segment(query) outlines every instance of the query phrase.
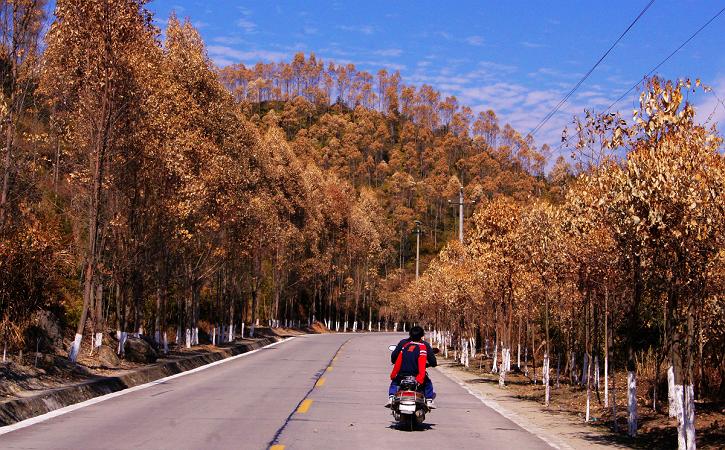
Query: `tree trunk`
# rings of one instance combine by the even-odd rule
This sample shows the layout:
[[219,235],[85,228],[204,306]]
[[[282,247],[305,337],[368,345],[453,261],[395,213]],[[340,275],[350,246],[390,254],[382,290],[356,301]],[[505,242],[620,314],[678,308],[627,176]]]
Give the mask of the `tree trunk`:
[[92,167],[93,171],[93,184],[91,201],[89,206],[88,229],[88,240],[86,252],[86,263],[84,283],[84,293],[82,310],[75,337],[69,352],[69,358],[73,363],[77,360],[89,307],[94,293],[93,289],[96,273],[98,230],[100,218],[101,202],[101,197],[104,175],[105,155],[111,130],[110,97],[110,81],[104,85],[104,93],[101,108],[101,126],[94,147]]
[[544,356],[544,360],[543,375],[542,379],[545,387],[545,406],[549,407],[550,401],[549,363],[550,347],[549,320],[549,297],[545,286],[544,285],[545,309],[545,328],[546,348],[546,352]]
[[0,192],[0,227],[4,226],[6,215],[7,202],[9,190],[9,184],[12,168],[12,154],[14,135],[14,125],[15,119],[12,110],[14,102],[14,95],[12,95],[9,104],[11,109],[8,113],[6,120],[7,126],[5,140],[5,152],[3,164],[3,169],[2,188]]
[[100,282],[96,287],[95,304],[95,318],[94,322],[95,328],[95,333],[93,345],[94,350],[102,345],[103,334],[105,330],[105,323],[103,315],[103,287]]
[[604,340],[605,344],[604,353],[604,406],[609,407],[609,351],[610,345],[609,328],[609,315],[608,304],[609,292],[607,287],[605,287],[605,302],[604,325]]

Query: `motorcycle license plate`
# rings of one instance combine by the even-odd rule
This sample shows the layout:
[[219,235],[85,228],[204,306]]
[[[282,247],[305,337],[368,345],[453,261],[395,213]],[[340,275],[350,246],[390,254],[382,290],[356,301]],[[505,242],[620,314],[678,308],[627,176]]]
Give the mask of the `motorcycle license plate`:
[[413,405],[409,405],[401,404],[399,407],[399,411],[402,413],[410,414],[415,413],[416,407],[413,403]]

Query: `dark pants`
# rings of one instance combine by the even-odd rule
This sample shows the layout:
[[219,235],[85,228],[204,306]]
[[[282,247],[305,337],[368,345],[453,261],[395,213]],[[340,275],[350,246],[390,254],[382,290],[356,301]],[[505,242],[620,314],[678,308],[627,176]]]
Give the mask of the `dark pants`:
[[[423,385],[424,395],[426,399],[434,399],[436,396],[432,383],[428,376],[426,376]],[[389,389],[389,396],[395,395],[398,389],[398,380],[392,380]]]

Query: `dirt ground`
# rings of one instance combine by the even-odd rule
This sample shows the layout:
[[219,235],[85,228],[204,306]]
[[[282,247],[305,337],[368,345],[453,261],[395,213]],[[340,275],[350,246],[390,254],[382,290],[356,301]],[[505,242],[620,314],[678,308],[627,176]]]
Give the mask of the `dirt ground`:
[[[668,417],[666,400],[659,403],[656,411],[652,409],[652,403],[647,391],[649,383],[638,383],[638,402],[639,426],[637,438],[627,437],[626,394],[624,390],[626,384],[626,373],[618,372],[615,376],[615,391],[609,390],[610,407],[604,408],[603,376],[600,380],[602,385],[598,393],[592,388],[591,397],[590,422],[585,424],[586,387],[569,384],[568,378],[561,377],[557,388],[556,376],[552,375],[551,401],[548,410],[544,408],[544,389],[541,383],[541,368],[537,367],[537,384],[533,383],[533,371],[529,366],[529,378],[519,371],[508,372],[506,380],[505,394],[501,395],[501,390],[498,386],[498,374],[490,374],[491,360],[478,357],[471,360],[469,369],[457,364],[449,367],[458,371],[468,386],[477,387],[486,395],[499,396],[498,400],[524,400],[539,413],[532,415],[533,420],[545,414],[563,417],[573,424],[581,424],[583,431],[590,430],[595,434],[597,440],[606,445],[627,448],[656,449],[677,449],[676,420]],[[697,401],[696,409],[697,448],[702,449],[725,449],[725,402],[716,403]],[[612,398],[616,399],[617,410],[616,431],[614,425],[612,410]],[[553,425],[544,420],[543,428]]]

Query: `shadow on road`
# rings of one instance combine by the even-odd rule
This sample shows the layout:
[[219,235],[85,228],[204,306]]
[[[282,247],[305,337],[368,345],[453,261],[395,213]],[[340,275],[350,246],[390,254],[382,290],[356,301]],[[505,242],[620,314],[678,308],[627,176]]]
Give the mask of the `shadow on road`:
[[[416,426],[412,431],[415,432],[420,432],[424,431],[433,430],[436,424],[434,423],[424,423]],[[397,422],[393,422],[387,427],[394,430],[410,432],[410,430],[401,426]]]

